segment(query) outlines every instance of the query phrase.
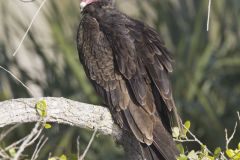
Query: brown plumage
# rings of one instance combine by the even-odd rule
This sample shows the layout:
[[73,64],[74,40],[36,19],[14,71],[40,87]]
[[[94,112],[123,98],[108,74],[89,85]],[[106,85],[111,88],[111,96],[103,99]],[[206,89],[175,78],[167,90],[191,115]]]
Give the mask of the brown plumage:
[[143,149],[143,156],[148,160],[158,160],[163,159],[170,160],[174,160],[179,153],[171,136],[171,127],[175,126],[179,126],[179,120],[172,95],[171,85],[167,74],[173,70],[172,65],[173,60],[172,57],[165,47],[158,33],[152,28],[139,21],[135,20],[116,10],[113,6],[111,0],[82,0],[84,8],[82,12],[83,16],[78,30],[77,43],[80,60],[84,67],[86,73],[99,95],[103,98],[104,102],[109,108],[116,123],[121,127],[134,134],[134,135],[141,145]]

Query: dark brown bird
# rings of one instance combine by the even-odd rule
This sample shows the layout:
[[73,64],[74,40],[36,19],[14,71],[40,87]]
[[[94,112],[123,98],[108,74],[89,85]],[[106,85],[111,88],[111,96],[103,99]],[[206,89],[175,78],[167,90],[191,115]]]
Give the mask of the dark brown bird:
[[144,159],[151,160],[174,160],[179,153],[171,136],[173,126],[179,126],[179,120],[173,98],[171,86],[168,76],[169,72],[173,72],[172,64],[173,58],[165,47],[164,43],[157,32],[152,28],[137,20],[131,18],[117,10],[114,6],[112,0],[82,0],[81,4],[83,16],[78,30],[77,43],[80,60],[83,65],[87,75],[97,92],[102,97],[104,102],[109,108],[115,122],[122,128],[132,133],[142,146],[143,154]]

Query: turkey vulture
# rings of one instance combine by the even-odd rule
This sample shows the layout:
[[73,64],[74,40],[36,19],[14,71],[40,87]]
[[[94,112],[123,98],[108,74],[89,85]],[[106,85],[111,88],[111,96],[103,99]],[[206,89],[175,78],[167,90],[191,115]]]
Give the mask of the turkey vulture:
[[181,127],[172,95],[171,85],[169,79],[168,74],[173,71],[172,65],[173,59],[165,46],[163,41],[157,32],[149,26],[122,13],[115,8],[112,0],[82,0],[80,5],[82,9],[82,17],[77,36],[77,44],[80,60],[88,77],[93,85],[96,91],[102,98],[104,102],[109,109],[115,122],[122,128],[134,135],[141,145],[144,159],[149,160],[174,160],[179,153],[171,136],[173,126]]

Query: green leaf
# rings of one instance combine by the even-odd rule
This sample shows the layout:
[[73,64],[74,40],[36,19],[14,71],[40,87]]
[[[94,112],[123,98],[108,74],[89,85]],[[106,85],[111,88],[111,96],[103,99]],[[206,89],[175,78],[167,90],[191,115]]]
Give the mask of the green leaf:
[[52,125],[48,123],[47,123],[44,125],[45,129],[49,129],[52,128]]
[[[212,156],[207,156],[207,158],[206,156],[207,160],[213,160],[218,159]],[[202,158],[202,160],[203,160],[203,159]]]
[[181,138],[187,138],[187,133],[191,126],[191,122],[189,120],[184,123],[184,127],[181,133]]
[[46,100],[41,100],[37,102],[36,107],[37,113],[43,118],[47,116],[47,105]]
[[180,156],[176,159],[179,160],[188,160],[188,157],[186,155],[182,154],[180,154]]
[[189,130],[191,126],[191,122],[189,120],[185,122],[184,125],[187,130]]
[[234,160],[240,160],[240,153],[238,154],[237,154],[231,159]]
[[16,150],[13,148],[9,149],[8,151],[11,157],[14,157],[16,154]]
[[189,153],[188,152],[187,158],[188,156],[188,159],[194,160],[198,160],[198,156],[196,152],[193,150]]
[[217,147],[214,152],[214,158],[218,158],[220,156],[221,152],[221,148],[219,147]]
[[227,156],[230,158],[234,157],[235,155],[234,151],[231,149],[227,149],[226,152]]
[[240,150],[240,142],[238,145],[238,149]]
[[177,144],[177,147],[182,155],[183,154],[185,153],[184,148],[182,144]]
[[60,156],[59,159],[62,160],[67,160],[66,154],[65,156],[64,154]]
[[173,127],[172,130],[172,135],[174,138],[178,138],[180,134],[180,131],[178,127]]
[[206,145],[202,145],[201,147],[201,151],[203,156],[208,156],[208,153]]

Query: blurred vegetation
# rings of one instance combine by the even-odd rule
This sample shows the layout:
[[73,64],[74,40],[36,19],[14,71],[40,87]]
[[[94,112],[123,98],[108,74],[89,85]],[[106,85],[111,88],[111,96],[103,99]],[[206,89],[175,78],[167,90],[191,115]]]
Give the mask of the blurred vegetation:
[[[240,0],[233,0],[213,1],[210,25],[210,31],[206,33],[207,10],[208,0],[199,1],[189,0],[176,1],[172,0],[132,0],[131,2],[118,0],[117,5],[126,13],[148,23],[160,32],[168,47],[175,57],[175,70],[172,77],[174,96],[183,119],[192,121],[192,132],[196,134],[202,142],[212,149],[217,146],[224,146],[225,142],[224,133],[224,128],[232,129],[236,119],[236,111],[240,109],[240,40]],[[28,36],[16,57],[12,55],[41,1],[38,0],[32,3],[25,3],[15,0],[13,1],[0,1],[0,16],[1,20],[0,31],[0,64],[11,71],[33,90],[36,95],[31,95],[4,71],[0,70],[0,100],[23,97],[38,96],[61,96],[79,101],[97,104],[102,104],[87,79],[78,58],[75,39],[80,17],[79,1],[71,0],[61,0],[61,2],[52,0],[47,2],[30,31]],[[83,151],[91,135],[88,131],[67,126],[55,124],[53,128],[45,133],[49,136],[50,140],[42,152],[42,159],[46,158],[51,151],[55,156],[64,153],[69,156],[76,152],[76,139],[80,134],[81,146],[81,151]],[[95,141],[86,159],[97,160],[123,159],[123,150],[115,145],[112,139],[100,135]],[[1,144],[9,143],[27,134],[31,128],[31,124],[21,126]],[[240,137],[238,130],[236,137]]]

